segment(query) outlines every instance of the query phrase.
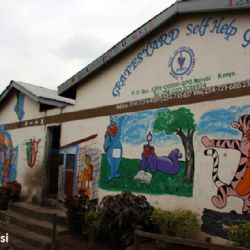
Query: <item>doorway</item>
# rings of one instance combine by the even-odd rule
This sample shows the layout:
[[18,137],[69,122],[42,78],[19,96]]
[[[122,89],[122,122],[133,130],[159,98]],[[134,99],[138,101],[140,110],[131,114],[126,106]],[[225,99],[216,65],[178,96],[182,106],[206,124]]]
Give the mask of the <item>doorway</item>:
[[58,184],[59,166],[61,162],[61,155],[59,154],[60,144],[61,126],[49,126],[47,132],[48,147],[47,176],[47,193],[49,197],[53,198],[57,198],[58,190]]

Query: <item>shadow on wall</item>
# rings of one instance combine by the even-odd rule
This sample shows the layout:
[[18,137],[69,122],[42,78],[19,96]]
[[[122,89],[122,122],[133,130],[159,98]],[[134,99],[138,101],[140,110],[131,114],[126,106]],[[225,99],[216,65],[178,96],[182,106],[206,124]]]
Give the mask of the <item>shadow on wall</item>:
[[26,201],[31,203],[40,204],[42,201],[43,184],[42,179],[43,177],[42,172],[42,168],[40,167],[36,167],[38,168],[29,169],[26,171],[25,172],[23,180],[22,189],[22,199],[26,200]]

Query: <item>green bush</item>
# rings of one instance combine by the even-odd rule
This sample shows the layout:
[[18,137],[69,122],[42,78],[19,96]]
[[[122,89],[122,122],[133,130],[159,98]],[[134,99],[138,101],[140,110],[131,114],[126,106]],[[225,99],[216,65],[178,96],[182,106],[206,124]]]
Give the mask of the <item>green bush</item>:
[[70,232],[81,233],[93,240],[94,239],[101,241],[108,241],[117,244],[121,249],[133,243],[133,236],[134,230],[138,225],[144,230],[149,231],[151,227],[150,217],[153,211],[153,207],[149,204],[144,196],[140,195],[136,196],[130,192],[125,192],[115,195],[109,195],[104,197],[98,206],[91,206],[92,201],[88,200],[88,198],[79,194],[66,201],[68,223]]
[[149,231],[151,227],[150,218],[153,211],[153,207],[149,204],[145,197],[141,195],[136,196],[130,192],[124,192],[117,195],[113,195],[105,196],[101,202],[98,208],[99,228],[99,237],[101,238],[117,244],[122,248],[132,244],[133,238],[134,229],[139,226],[144,230]]
[[155,209],[151,217],[152,222],[155,227],[157,228],[160,234],[164,234],[166,235],[179,237],[186,238],[199,229],[199,224],[198,215],[195,213],[189,210],[178,209],[173,211],[164,210],[160,209]]
[[98,224],[99,216],[98,212],[94,210],[90,210],[85,212],[85,227],[83,229],[82,233],[88,237],[89,239],[91,238],[93,240],[97,238],[99,230],[98,228],[99,228]]
[[250,247],[250,222],[246,222],[245,224],[237,225],[233,225],[229,227],[228,232],[230,240],[231,240],[237,243],[241,246],[248,248]]
[[5,210],[9,207],[8,206],[9,201],[16,202],[17,202],[20,200],[21,188],[21,184],[16,181],[12,181],[14,182],[8,182],[4,183],[4,185],[0,187],[0,210]]
[[92,211],[96,211],[97,204],[97,200],[91,201],[88,198],[88,197],[81,194],[77,194],[71,198],[66,200],[65,205],[67,209],[66,213],[67,217],[68,224],[69,230],[70,232],[79,233],[84,233],[88,231],[89,222],[91,221],[90,214],[88,214]]

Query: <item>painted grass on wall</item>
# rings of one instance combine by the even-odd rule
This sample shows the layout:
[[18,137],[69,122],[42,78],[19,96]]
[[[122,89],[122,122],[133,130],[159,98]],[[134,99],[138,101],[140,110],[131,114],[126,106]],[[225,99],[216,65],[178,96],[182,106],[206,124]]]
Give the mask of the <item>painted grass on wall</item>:
[[107,160],[106,154],[103,153],[101,163],[100,184],[100,188],[109,191],[123,191],[128,190],[133,192],[159,195],[163,194],[167,194],[181,196],[192,197],[193,193],[193,184],[188,184],[183,181],[183,177],[185,172],[186,164],[182,161],[180,161],[181,168],[178,174],[172,176],[160,172],[154,173],[150,184],[145,184],[138,181],[133,180],[134,176],[136,175],[139,170],[141,160],[137,159],[130,159],[122,158],[119,170],[121,177],[108,181],[107,177],[110,173],[110,167]]

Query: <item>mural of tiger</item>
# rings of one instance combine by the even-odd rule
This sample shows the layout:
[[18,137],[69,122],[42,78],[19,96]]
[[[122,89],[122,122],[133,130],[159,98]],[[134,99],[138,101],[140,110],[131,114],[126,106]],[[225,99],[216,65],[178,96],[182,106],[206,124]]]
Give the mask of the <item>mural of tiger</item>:
[[[213,158],[213,167],[212,178],[214,183],[218,188],[217,195],[214,195],[211,199],[214,206],[221,209],[225,207],[227,203],[227,197],[232,196],[236,196],[242,199],[244,203],[243,202],[242,214],[250,214],[250,114],[245,114],[237,121],[232,122],[232,127],[241,131],[242,133],[242,140],[210,140],[207,136],[203,136],[201,139],[202,144],[207,148],[204,152],[205,155],[211,155]],[[240,158],[239,165],[232,180],[230,184],[227,184],[220,180],[218,175],[219,161],[219,157],[217,152],[214,148],[228,148],[238,150],[241,154]]]

